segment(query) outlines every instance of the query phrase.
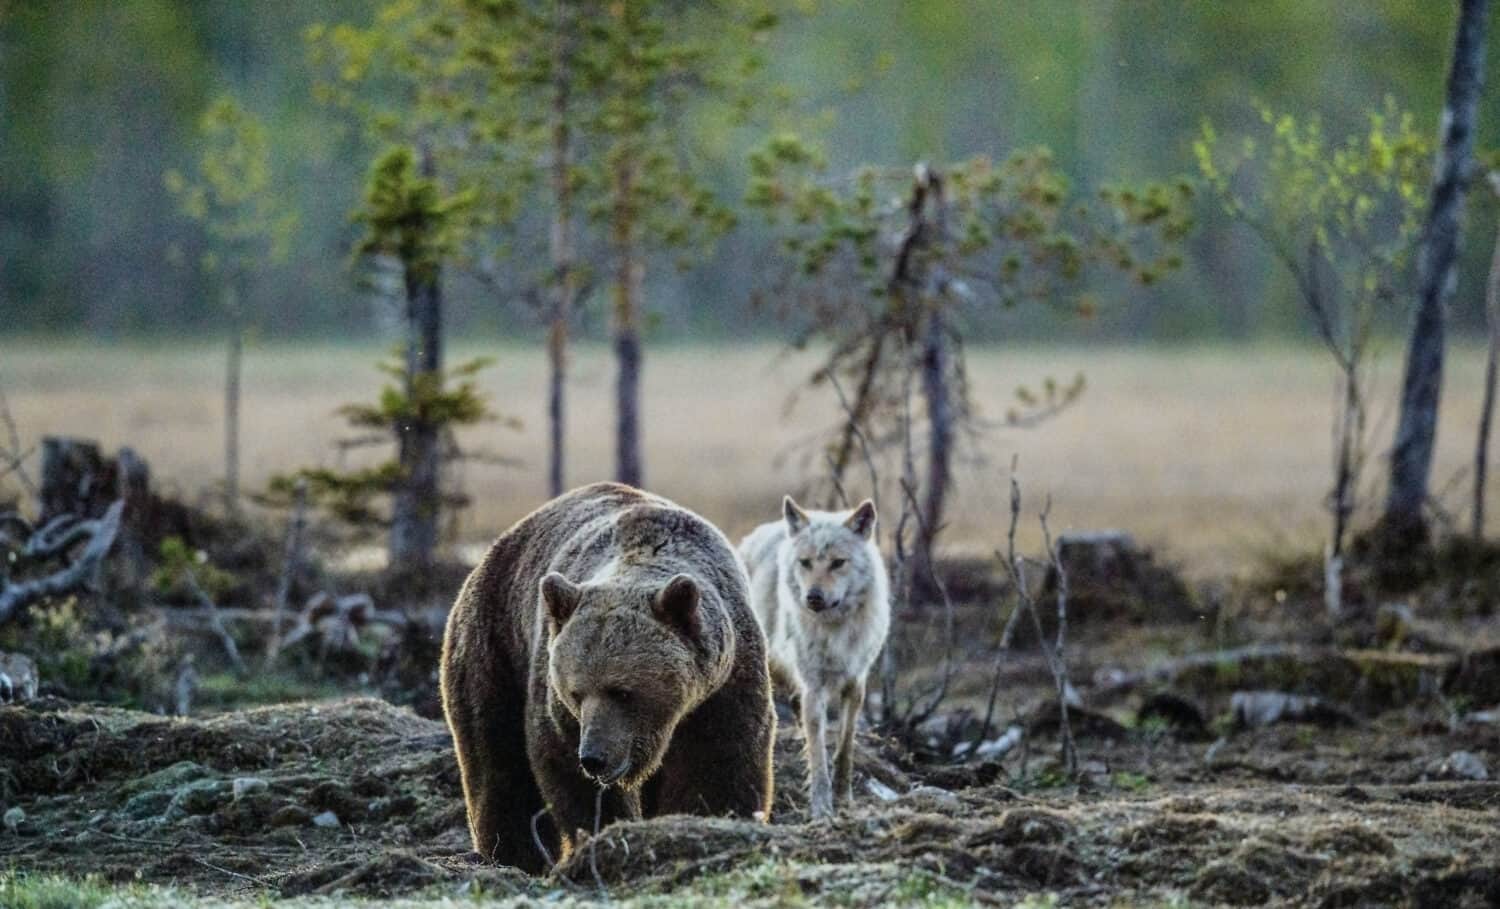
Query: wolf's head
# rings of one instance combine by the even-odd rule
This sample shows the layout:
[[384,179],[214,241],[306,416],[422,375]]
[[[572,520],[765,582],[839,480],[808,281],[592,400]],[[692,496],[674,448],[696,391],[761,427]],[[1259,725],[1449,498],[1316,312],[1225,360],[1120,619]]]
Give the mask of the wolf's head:
[[781,566],[784,580],[803,606],[814,613],[828,612],[861,602],[880,569],[878,549],[872,544],[877,524],[875,506],[868,499],[851,512],[825,512],[804,510],[788,495],[783,502],[784,519],[789,542]]

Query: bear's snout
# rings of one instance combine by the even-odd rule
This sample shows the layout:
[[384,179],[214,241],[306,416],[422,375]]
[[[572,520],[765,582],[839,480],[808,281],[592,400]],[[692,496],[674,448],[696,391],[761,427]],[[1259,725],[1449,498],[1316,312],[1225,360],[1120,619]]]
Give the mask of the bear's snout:
[[585,722],[578,750],[579,767],[584,774],[598,784],[608,786],[621,780],[631,771],[628,741],[622,741],[619,737],[605,732],[612,724]]
[[608,767],[608,759],[601,750],[590,745],[584,745],[580,747],[579,757],[580,765],[586,774],[596,778],[605,773]]

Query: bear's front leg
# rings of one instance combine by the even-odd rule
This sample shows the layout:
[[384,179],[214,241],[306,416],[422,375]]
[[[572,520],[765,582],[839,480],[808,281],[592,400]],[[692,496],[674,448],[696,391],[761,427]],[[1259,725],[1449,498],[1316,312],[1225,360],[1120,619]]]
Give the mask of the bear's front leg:
[[674,730],[672,743],[659,771],[653,776],[643,793],[647,815],[687,814],[769,819],[773,792],[772,761],[776,717],[768,683],[746,690],[718,692]]
[[587,835],[620,819],[639,819],[642,815],[638,791],[607,788],[601,797],[599,787],[582,774],[577,764],[576,751],[557,739],[552,746],[535,749],[532,758],[535,775],[560,839],[560,854],[554,857],[556,861],[562,862],[578,844],[581,833]]

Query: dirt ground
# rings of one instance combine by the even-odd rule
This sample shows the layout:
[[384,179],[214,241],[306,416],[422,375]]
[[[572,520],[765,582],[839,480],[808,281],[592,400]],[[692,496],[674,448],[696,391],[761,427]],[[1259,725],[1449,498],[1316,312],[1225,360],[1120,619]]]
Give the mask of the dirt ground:
[[[1235,731],[1220,709],[1228,688],[1243,682],[1219,671],[1215,680],[1186,672],[1172,688],[1204,712],[1205,726],[1140,715],[1145,689],[1112,699],[1107,712],[1074,714],[1082,772],[1076,783],[1058,772],[1056,725],[1045,706],[1024,716],[1028,744],[996,761],[938,762],[872,736],[862,740],[855,805],[832,821],[806,821],[797,738],[784,728],[778,755],[776,815],[770,825],[719,819],[670,818],[614,825],[543,880],[471,863],[452,745],[442,725],[372,698],[290,704],[185,720],[47,699],[0,709],[0,806],[10,812],[0,836],[0,869],[85,876],[120,885],[162,885],[194,899],[371,898],[471,895],[573,901],[644,900],[646,905],[725,901],[759,905],[1011,904],[1024,898],[1078,905],[1482,906],[1500,903],[1500,781],[1468,778],[1451,757],[1464,751],[1492,769],[1500,766],[1500,726],[1493,717],[1436,697],[1327,726],[1288,723]],[[1037,657],[1021,655],[1003,675],[1007,717],[1046,700],[1047,680]],[[1141,646],[1121,641],[1097,647],[1099,667]],[[1084,701],[1119,675],[1095,670]]]

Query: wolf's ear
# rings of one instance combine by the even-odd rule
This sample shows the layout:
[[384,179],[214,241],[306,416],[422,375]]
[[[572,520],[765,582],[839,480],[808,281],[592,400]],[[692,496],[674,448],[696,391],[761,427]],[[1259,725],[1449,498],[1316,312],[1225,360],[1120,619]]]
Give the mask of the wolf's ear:
[[680,574],[673,577],[657,594],[653,601],[653,612],[660,621],[693,638],[697,638],[701,630],[700,591],[696,582],[687,575]]
[[794,500],[791,496],[787,494],[783,501],[783,512],[789,535],[796,535],[809,524],[809,519],[806,513]]
[[540,594],[554,633],[562,628],[575,611],[579,603],[581,590],[558,572],[550,572],[540,581]]
[[845,527],[866,540],[872,539],[877,525],[877,519],[875,507],[872,501],[867,499],[859,505],[845,522]]

